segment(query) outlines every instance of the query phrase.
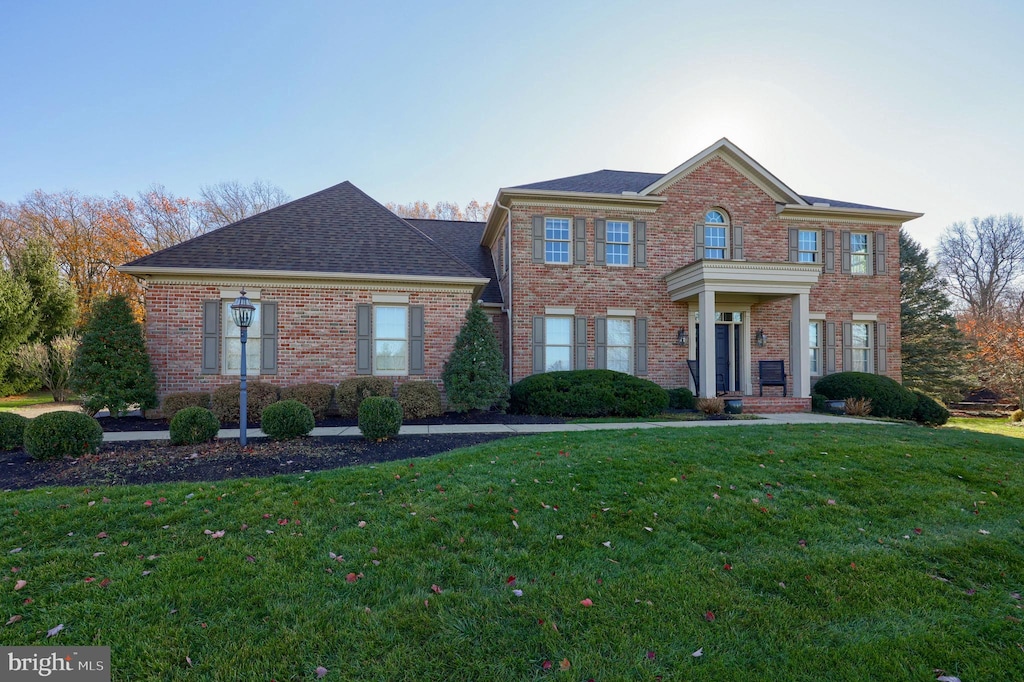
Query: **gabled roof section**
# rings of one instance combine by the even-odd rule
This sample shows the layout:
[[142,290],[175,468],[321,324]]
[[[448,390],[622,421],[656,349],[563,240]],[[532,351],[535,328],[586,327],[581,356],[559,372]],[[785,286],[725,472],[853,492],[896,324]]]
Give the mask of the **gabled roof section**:
[[722,138],[715,143],[639,191],[640,196],[656,194],[688,174],[713,156],[719,156],[756,184],[779,203],[803,205],[807,203],[803,198],[726,138]]
[[472,267],[483,276],[489,278],[489,282],[479,297],[485,303],[502,304],[502,296],[490,250],[480,244],[486,223],[480,222],[406,218],[406,221],[419,229],[436,243],[447,250]]
[[533,183],[517,186],[511,189],[527,189],[606,194],[638,193],[665,175],[661,173],[651,173],[611,170],[606,169],[589,173]]
[[335,276],[343,274],[453,279],[483,279],[481,273],[413,225],[395,214],[347,181],[220,228],[193,239],[146,256],[121,267],[121,271],[140,276],[174,271],[225,272],[260,272],[320,274]]

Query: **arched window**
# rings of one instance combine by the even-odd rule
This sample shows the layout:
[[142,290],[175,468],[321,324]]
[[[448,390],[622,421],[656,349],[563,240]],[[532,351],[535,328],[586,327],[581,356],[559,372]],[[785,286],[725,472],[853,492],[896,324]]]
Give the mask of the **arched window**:
[[717,209],[710,209],[704,216],[703,234],[704,240],[704,258],[711,259],[726,259],[728,251],[728,229],[729,225],[727,216],[724,211]]

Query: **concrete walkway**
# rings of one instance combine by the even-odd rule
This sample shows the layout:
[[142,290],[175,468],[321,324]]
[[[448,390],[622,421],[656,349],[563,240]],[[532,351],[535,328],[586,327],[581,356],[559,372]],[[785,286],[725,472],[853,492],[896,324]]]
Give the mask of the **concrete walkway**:
[[[694,421],[640,422],[572,424],[499,424],[427,425],[408,425],[400,427],[400,435],[424,435],[477,433],[522,434],[663,428],[714,427],[731,427],[786,424],[887,424],[878,421],[812,413],[788,413],[783,414],[760,415],[759,419]],[[142,440],[169,440],[169,431],[142,431],[138,432],[104,432],[104,442],[122,442]],[[359,428],[355,426],[314,428],[310,435],[325,437],[362,437]],[[239,429],[221,429],[217,436],[222,439],[238,439]],[[247,436],[253,438],[266,437],[261,429],[248,429]]]

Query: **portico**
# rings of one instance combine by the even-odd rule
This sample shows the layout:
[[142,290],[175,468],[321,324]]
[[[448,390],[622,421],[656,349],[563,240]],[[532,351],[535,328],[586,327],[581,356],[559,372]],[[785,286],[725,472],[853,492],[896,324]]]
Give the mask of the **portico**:
[[[814,263],[729,261],[702,258],[665,276],[667,292],[672,302],[687,302],[692,310],[688,320],[690,344],[689,358],[699,361],[699,397],[714,397],[720,385],[718,367],[722,364],[718,355],[727,347],[738,361],[735,371],[739,381],[727,378],[725,386],[747,395],[753,395],[751,376],[751,338],[757,326],[750,313],[751,307],[765,301],[789,298],[792,308],[790,330],[790,357],[785,359],[793,384],[793,396],[800,398],[810,398],[810,365],[809,354],[810,290],[817,283],[822,265]],[[739,327],[738,334],[729,336],[726,344],[722,344],[720,334],[716,337],[718,322],[726,322]]]

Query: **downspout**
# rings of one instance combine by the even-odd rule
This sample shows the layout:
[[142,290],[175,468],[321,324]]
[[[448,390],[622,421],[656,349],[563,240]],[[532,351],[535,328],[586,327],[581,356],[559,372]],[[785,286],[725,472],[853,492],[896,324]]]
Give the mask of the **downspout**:
[[506,234],[507,248],[506,252],[508,256],[505,264],[506,266],[508,280],[507,287],[508,299],[505,306],[505,310],[507,315],[508,328],[507,332],[508,340],[508,362],[509,384],[513,384],[513,360],[514,356],[513,347],[513,321],[512,310],[513,306],[512,302],[513,298],[512,255],[512,232],[511,213],[510,208],[503,205],[496,199],[495,206],[502,209],[506,212],[507,220]]

